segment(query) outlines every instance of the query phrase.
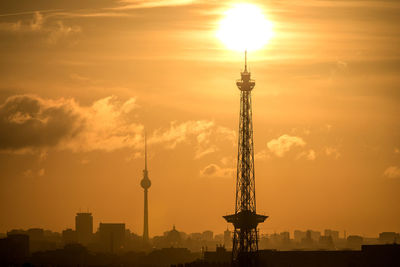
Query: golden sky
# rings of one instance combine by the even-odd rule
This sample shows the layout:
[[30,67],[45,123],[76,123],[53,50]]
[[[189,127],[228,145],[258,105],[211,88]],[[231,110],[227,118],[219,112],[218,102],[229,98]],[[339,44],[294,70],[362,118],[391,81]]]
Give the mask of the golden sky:
[[[197,232],[209,229],[220,233],[228,226],[221,216],[233,212],[239,111],[239,92],[234,83],[243,67],[243,54],[226,49],[216,37],[217,26],[224,13],[235,2],[182,0],[22,0],[1,0],[0,5],[0,214],[0,233],[15,228],[41,227],[58,231],[74,225],[74,213],[88,209],[93,212],[96,230],[98,222],[125,222],[132,231],[142,234],[143,191],[140,185],[143,166],[143,128],[147,131],[149,147],[149,176],[152,182],[149,192],[149,219],[151,236],[159,234],[175,225],[179,231]],[[259,227],[262,233],[300,229],[335,229],[374,237],[381,231],[400,231],[400,119],[400,3],[396,1],[350,0],[285,0],[250,2],[259,6],[273,26],[274,36],[263,49],[249,53],[249,66],[256,84],[253,94],[253,112],[256,179],[257,211],[271,217]]]

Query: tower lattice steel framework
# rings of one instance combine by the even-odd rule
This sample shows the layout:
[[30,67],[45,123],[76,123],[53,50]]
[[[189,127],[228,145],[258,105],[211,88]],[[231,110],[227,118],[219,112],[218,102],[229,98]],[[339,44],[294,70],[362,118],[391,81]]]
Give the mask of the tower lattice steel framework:
[[234,227],[232,255],[232,261],[233,265],[246,266],[255,266],[257,261],[258,239],[257,225],[265,221],[269,216],[260,215],[256,213],[255,177],[254,162],[253,132],[252,117],[251,92],[255,85],[255,81],[251,79],[251,73],[247,71],[247,50],[245,53],[245,68],[241,75],[241,79],[237,80],[236,84],[240,91],[240,112],[239,127],[238,146],[237,169],[235,213],[231,215],[223,216],[227,222],[232,223]]

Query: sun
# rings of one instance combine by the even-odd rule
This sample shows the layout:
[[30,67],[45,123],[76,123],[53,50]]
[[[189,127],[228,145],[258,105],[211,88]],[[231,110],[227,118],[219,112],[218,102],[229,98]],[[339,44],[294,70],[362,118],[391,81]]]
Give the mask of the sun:
[[225,16],[221,20],[216,35],[226,46],[229,49],[237,51],[253,51],[261,48],[268,43],[268,42],[274,35],[272,22],[266,19],[261,8],[253,4],[243,3],[233,5],[233,7],[225,12]]

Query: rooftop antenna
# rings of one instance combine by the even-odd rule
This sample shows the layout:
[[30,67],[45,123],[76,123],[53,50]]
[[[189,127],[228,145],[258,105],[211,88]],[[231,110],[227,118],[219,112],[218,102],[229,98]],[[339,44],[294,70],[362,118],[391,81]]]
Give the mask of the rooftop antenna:
[[247,48],[245,51],[245,72],[247,72]]

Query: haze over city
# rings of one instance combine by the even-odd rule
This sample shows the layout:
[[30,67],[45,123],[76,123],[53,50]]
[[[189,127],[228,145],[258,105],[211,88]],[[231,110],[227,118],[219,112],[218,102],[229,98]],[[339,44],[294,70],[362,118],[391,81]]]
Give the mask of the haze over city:
[[[67,228],[74,228],[74,217],[77,212],[92,212],[95,228],[101,222],[123,222],[131,231],[141,235],[143,230],[143,189],[140,185],[144,166],[144,131],[147,133],[148,168],[151,185],[149,191],[149,236],[153,237],[175,227],[188,233],[210,230],[220,234],[229,226],[221,216],[233,213],[235,198],[239,104],[239,91],[235,83],[244,67],[244,52],[228,49],[220,30],[227,12],[237,2],[215,1],[60,0],[20,1],[3,0],[0,4],[0,209],[0,234],[13,229],[38,227],[59,232]],[[246,1],[258,6],[266,17],[269,34],[262,47],[248,53],[248,67],[257,83],[252,95],[257,211],[270,217],[259,227],[260,233],[269,233],[313,229],[318,230],[333,229],[350,234],[375,237],[381,232],[400,232],[400,215],[398,211],[400,182],[400,60],[400,4],[396,1]]]

